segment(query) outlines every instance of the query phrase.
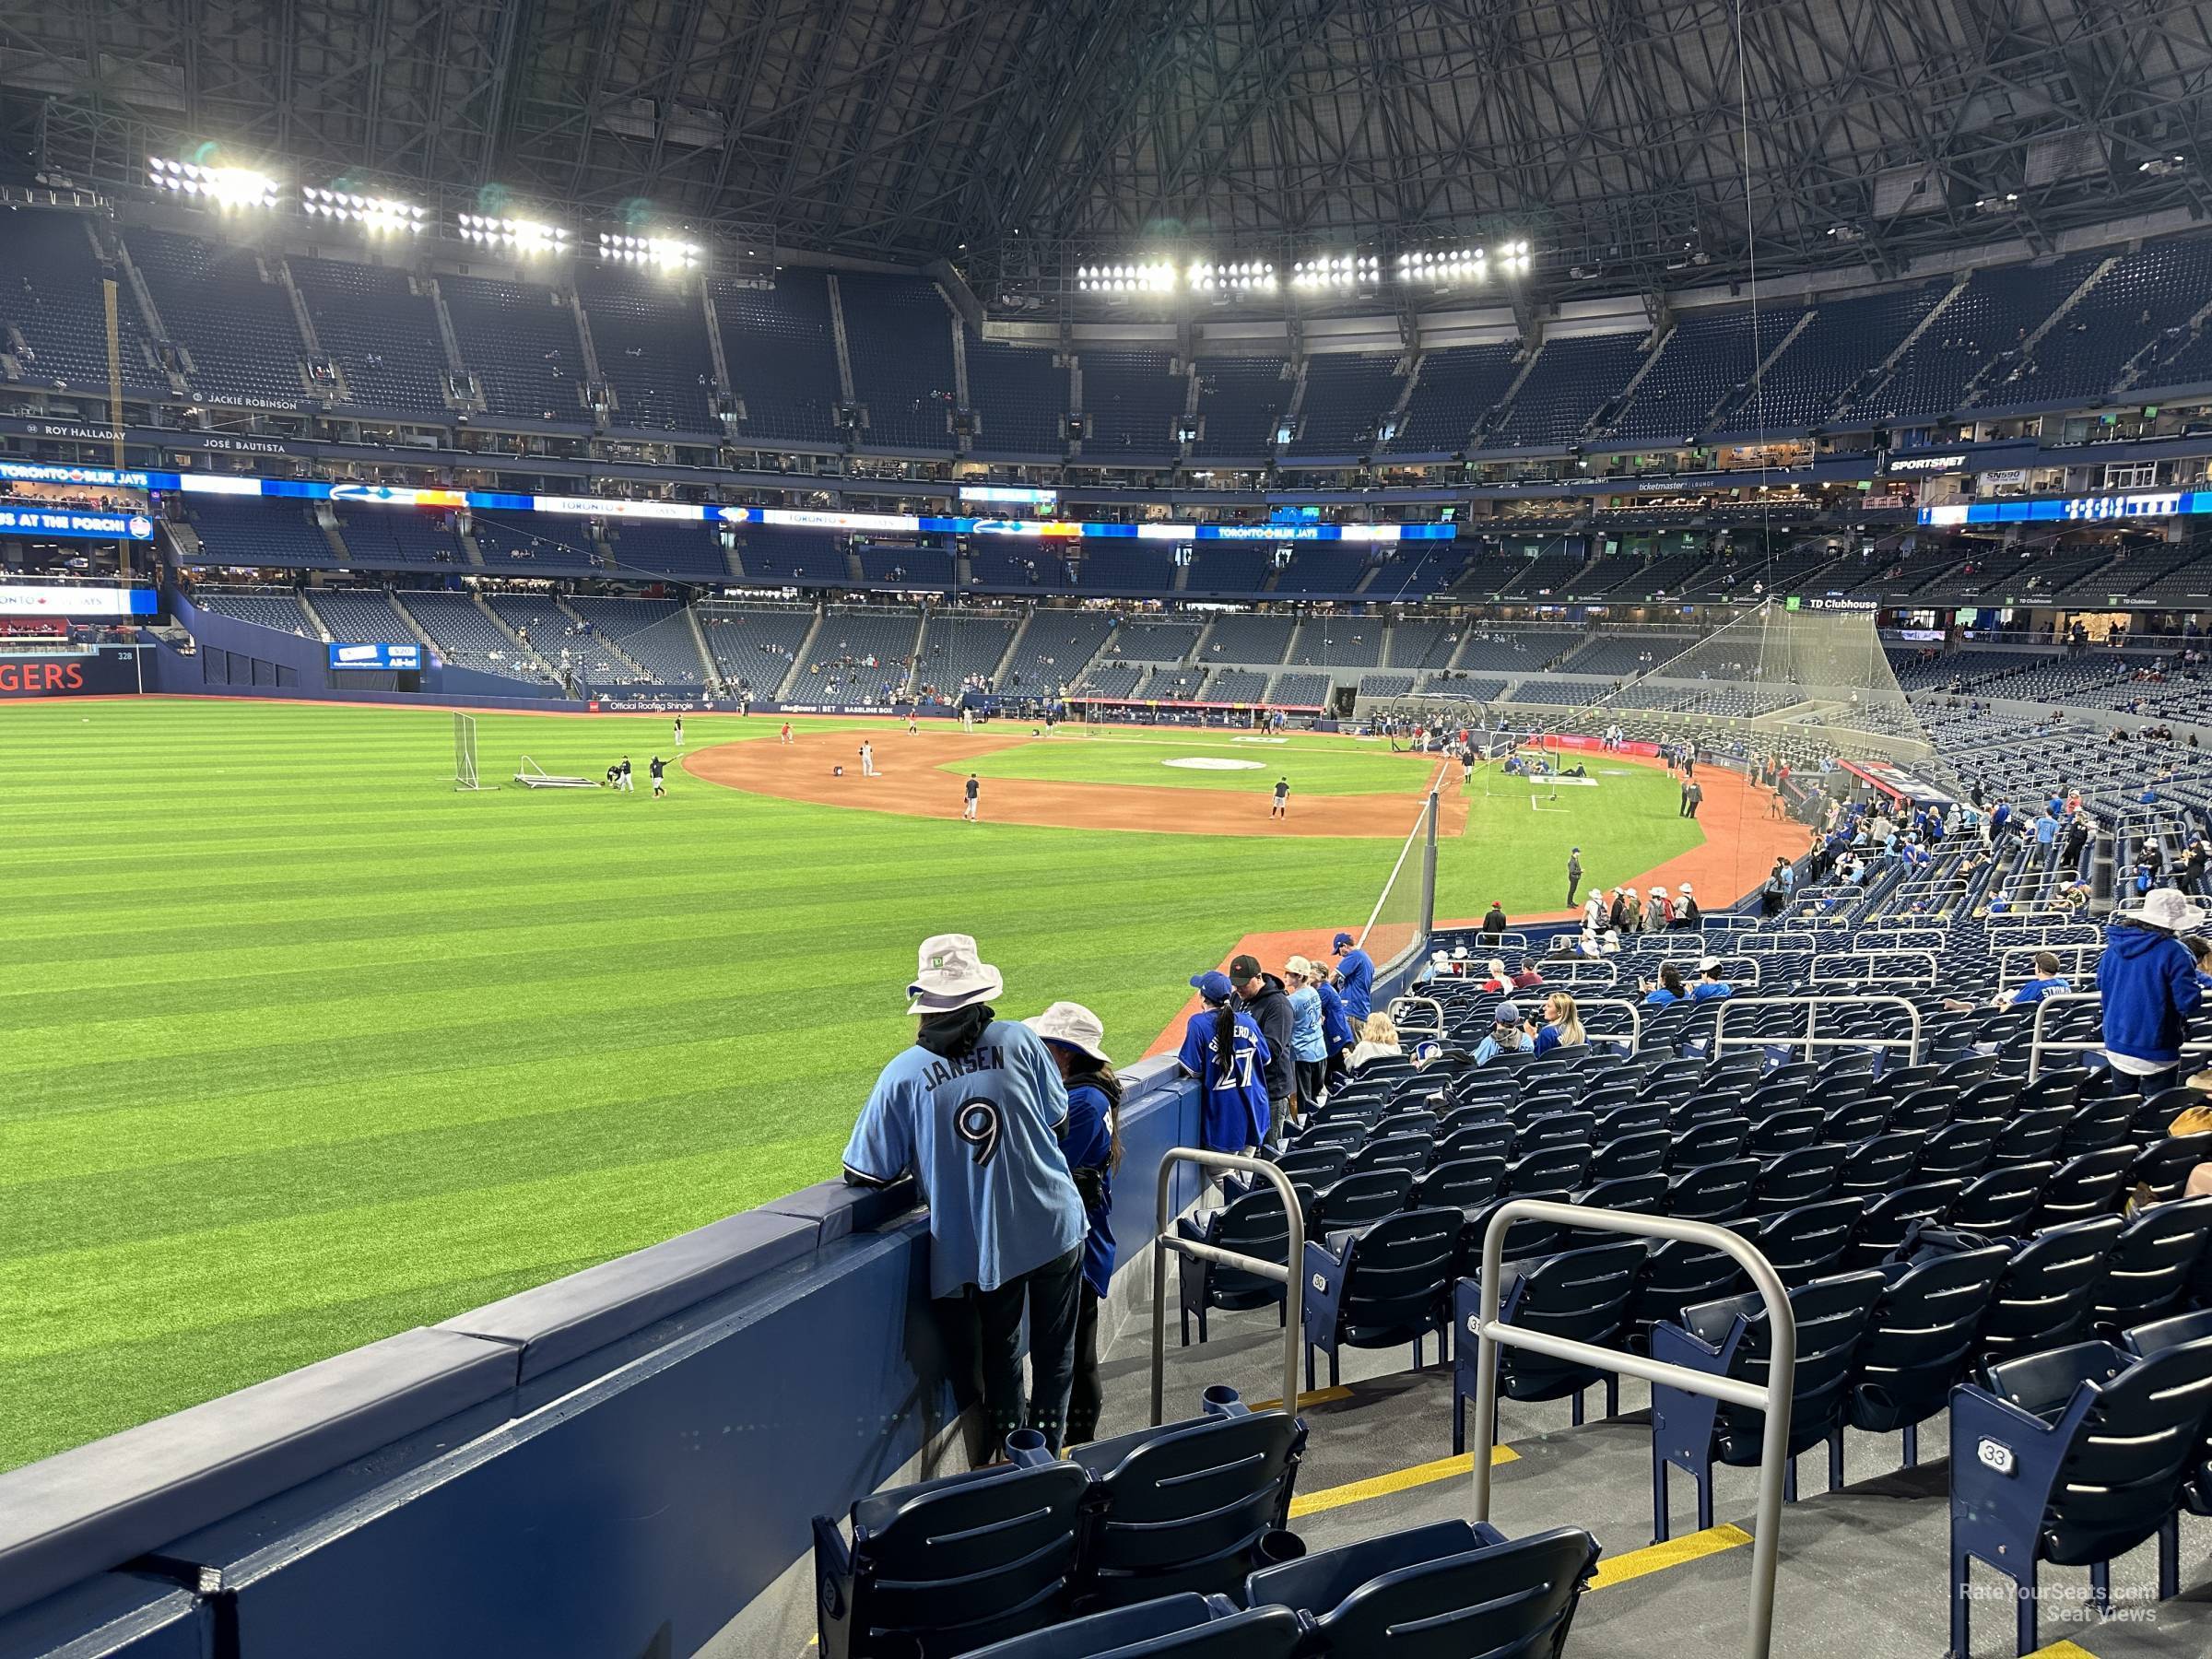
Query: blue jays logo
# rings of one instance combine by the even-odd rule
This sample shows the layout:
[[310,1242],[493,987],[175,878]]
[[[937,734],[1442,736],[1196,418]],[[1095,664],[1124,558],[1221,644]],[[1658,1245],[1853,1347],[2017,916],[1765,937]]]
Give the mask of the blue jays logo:
[[998,1149],[1000,1138],[1000,1114],[996,1102],[978,1097],[963,1102],[956,1113],[954,1121],[955,1131],[960,1140],[974,1148],[973,1160],[978,1168],[987,1167]]

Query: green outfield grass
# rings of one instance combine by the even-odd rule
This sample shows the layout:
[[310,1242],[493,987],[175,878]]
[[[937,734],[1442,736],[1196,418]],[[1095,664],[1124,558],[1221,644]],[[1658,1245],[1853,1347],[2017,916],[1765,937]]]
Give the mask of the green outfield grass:
[[[853,1115],[878,1067],[912,1033],[900,998],[921,935],[947,928],[974,932],[1008,980],[1001,1012],[1019,1017],[1071,994],[1100,1012],[1116,1054],[1138,1054],[1185,1000],[1185,980],[1250,932],[1329,927],[1363,919],[1397,851],[1386,841],[1197,839],[942,822],[752,797],[678,775],[672,794],[452,793],[449,716],[430,712],[204,701],[0,704],[8,973],[0,980],[0,1467],[13,1465],[591,1264],[831,1174]],[[1655,864],[1695,838],[1656,773],[1581,793],[1564,815],[1532,814],[1524,790],[1495,795],[1441,855],[1441,908],[1471,914],[1496,895],[1515,913],[1556,905],[1565,845],[1579,841],[1594,877]],[[599,773],[618,754],[667,753],[665,718],[483,718],[483,772],[503,779],[525,751],[547,770]],[[771,738],[775,723],[694,716],[688,743]],[[1424,770],[1359,760],[1418,793]]]
[[[1435,758],[1392,753],[1384,744],[1345,737],[1300,736],[1275,740],[1227,733],[1109,732],[1088,738],[1065,729],[1063,735],[945,766],[947,771],[1047,782],[1159,786],[1266,794],[1280,777],[1289,780],[1294,796],[1399,793],[1418,796],[1439,770]],[[1170,765],[1182,759],[1208,759],[1241,763],[1232,771]]]

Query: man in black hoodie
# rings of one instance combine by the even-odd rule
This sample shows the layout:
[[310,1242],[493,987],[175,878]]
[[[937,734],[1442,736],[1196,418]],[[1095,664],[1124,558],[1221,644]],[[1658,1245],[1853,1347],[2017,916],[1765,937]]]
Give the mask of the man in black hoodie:
[[1256,959],[1247,954],[1235,957],[1230,967],[1230,977],[1238,994],[1238,1005],[1259,1027],[1269,1051],[1264,1072],[1271,1107],[1267,1143],[1279,1145],[1286,1122],[1296,1112],[1295,1057],[1292,1042],[1293,1013],[1280,978],[1264,971]]

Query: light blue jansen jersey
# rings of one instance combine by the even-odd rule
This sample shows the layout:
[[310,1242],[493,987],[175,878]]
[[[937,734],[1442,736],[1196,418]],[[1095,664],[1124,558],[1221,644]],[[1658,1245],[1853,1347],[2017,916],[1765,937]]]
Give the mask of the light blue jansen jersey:
[[971,1284],[990,1291],[1065,1253],[1082,1241],[1087,1229],[1083,1207],[1056,1136],[1070,1110],[1063,1080],[1041,1039],[1018,1022],[993,1021],[969,1053],[949,1059],[915,1045],[893,1059],[882,1073],[855,1125],[842,1160],[847,1170],[869,1182],[887,1182],[912,1171],[930,1208],[932,1296],[953,1296]]

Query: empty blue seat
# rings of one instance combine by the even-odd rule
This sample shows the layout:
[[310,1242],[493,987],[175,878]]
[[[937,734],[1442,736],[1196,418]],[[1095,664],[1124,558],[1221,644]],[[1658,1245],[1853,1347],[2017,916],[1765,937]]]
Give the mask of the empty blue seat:
[[2115,1339],[2124,1331],[2176,1312],[2212,1237],[2212,1195],[2150,1206],[2127,1222],[2114,1241],[2091,1299],[2091,1324],[2097,1332]]
[[[1785,1496],[1795,1498],[1795,1456],[1841,1434],[1853,1359],[1885,1281],[1877,1274],[1861,1272],[1818,1280],[1789,1292],[1797,1331],[1797,1358],[1789,1428]],[[1653,1390],[1653,1490],[1656,1540],[1669,1537],[1665,1474],[1670,1464],[1690,1473],[1696,1484],[1698,1524],[1701,1530],[1713,1524],[1712,1467],[1755,1465],[1762,1454],[1763,1413],[1656,1383]],[[1758,1384],[1766,1382],[1769,1360],[1768,1319],[1761,1298],[1756,1292],[1683,1310],[1682,1323],[1654,1325],[1650,1343],[1653,1359]]]
[[1557,1659],[1600,1552],[1588,1532],[1565,1527],[1505,1541],[1491,1527],[1446,1521],[1324,1551],[1252,1575],[1246,1584],[1247,1604],[1294,1608],[1313,1635],[1311,1652],[1352,1659]]
[[1737,1230],[1758,1245],[1785,1286],[1793,1288],[1837,1272],[1850,1245],[1863,1206],[1853,1199],[1830,1199],[1803,1206],[1741,1225]]
[[1423,1208],[1446,1207],[1471,1210],[1498,1198],[1503,1192],[1507,1165],[1503,1157],[1468,1156],[1441,1160],[1415,1182],[1411,1196],[1412,1206]]
[[[1625,1239],[1503,1266],[1500,1319],[1508,1324],[1599,1347],[1624,1347],[1638,1280],[1647,1252],[1642,1242]],[[1500,1396],[1524,1402],[1571,1398],[1572,1422],[1583,1421],[1583,1393],[1601,1382],[1606,1388],[1606,1415],[1618,1409],[1618,1376],[1594,1366],[1555,1359],[1523,1348],[1504,1347],[1498,1353]],[[1461,1278],[1454,1290],[1454,1388],[1453,1406],[1453,1452],[1465,1451],[1465,1411],[1477,1394],[1479,1380],[1478,1346],[1471,1335],[1482,1310],[1481,1286],[1476,1278]]]
[[1333,1233],[1359,1230],[1404,1210],[1412,1189],[1414,1175],[1402,1168],[1348,1173],[1317,1194],[1307,1207],[1306,1219],[1310,1239],[1324,1239]]
[[1993,1236],[2009,1235],[2023,1230],[2037,1203],[2043,1182],[2054,1172],[2055,1165],[2046,1161],[1994,1166],[1967,1184],[1946,1214],[1947,1224],[1956,1230]]
[[1421,1365],[1421,1340],[1431,1332],[1442,1335],[1450,1322],[1449,1291],[1465,1218],[1460,1210],[1441,1208],[1403,1211],[1350,1235],[1307,1242],[1301,1288],[1308,1389],[1314,1387],[1314,1350],[1328,1354],[1331,1386],[1338,1382],[1338,1356],[1343,1347],[1381,1347],[1406,1341],[1413,1345],[1415,1369]]
[[[1255,1553],[1265,1538],[1284,1529],[1306,1440],[1306,1427],[1284,1409],[1249,1412],[1231,1388],[1207,1389],[1204,1417],[1077,1446],[1068,1459],[1090,1477],[1092,1521],[1083,1546],[1077,1606],[1121,1606],[1173,1592],[1231,1593],[1262,1560]],[[1020,1449],[1018,1459],[1045,1464],[1053,1456],[1039,1443]]]
[[2081,1219],[2117,1214],[2136,1153],[2132,1147],[2121,1146],[2066,1157],[2044,1185],[2030,1226],[2037,1232]]
[[1944,1216],[1963,1191],[1963,1182],[1956,1180],[1919,1182],[1887,1192],[1864,1206],[1843,1264],[1848,1270],[1871,1270],[1880,1266],[1901,1243],[1913,1224],[1933,1221]]
[[[1846,1414],[1851,1426],[1871,1433],[1902,1433],[1904,1465],[1917,1465],[1917,1426],[1946,1407],[1951,1388],[1964,1378],[1974,1359],[1978,1338],[1994,1288],[2011,1260],[2011,1252],[2000,1244],[1936,1257],[1917,1265],[1898,1262],[1880,1268],[1886,1285],[1869,1318],[1865,1335],[1854,1358]],[[1841,1445],[1833,1448],[1834,1471],[1841,1484]]]
[[1845,1151],[1841,1146],[1807,1144],[1771,1158],[1762,1165],[1753,1188],[1752,1207],[1761,1213],[1783,1211],[1832,1198],[1840,1183]]
[[1668,1213],[1677,1218],[1716,1222],[1730,1221],[1747,1211],[1760,1168],[1753,1159],[1737,1159],[1689,1170],[1672,1181]]
[[[1178,1237],[1287,1265],[1288,1221],[1279,1193],[1269,1184],[1251,1190],[1203,1218],[1180,1218],[1176,1224]],[[1189,1346],[1192,1316],[1196,1316],[1199,1342],[1207,1341],[1207,1316],[1209,1310],[1243,1311],[1275,1304],[1287,1321],[1288,1284],[1248,1271],[1183,1255],[1178,1258],[1179,1295],[1182,1346]]]
[[956,1475],[865,1498],[853,1505],[850,1546],[831,1517],[816,1517],[814,1525],[818,1647],[828,1659],[938,1659],[1048,1625],[1066,1617],[1073,1596],[1090,1477],[1072,1462],[1034,1467],[1006,1466]]
[[[2212,1415],[2212,1339],[2198,1339],[2136,1359],[2104,1342],[2081,1343],[1992,1366],[1986,1386],[1965,1384],[1953,1394],[1950,1407],[1951,1651],[1969,1653],[1970,1573],[1977,1559],[2017,1585],[2017,1652],[2023,1656],[2038,1647],[2035,1613],[2040,1564],[2090,1567],[2092,1597],[2109,1608],[2111,1560],[2167,1529],[2202,1459],[2206,1418]],[[2172,1594],[2171,1550],[2160,1547],[2159,1594]]]
[[2050,1229],[2018,1248],[1994,1288],[1977,1344],[1982,1356],[1994,1362],[2065,1345],[2079,1334],[2087,1319],[2092,1296],[2101,1279],[2104,1262],[2124,1224],[2117,1216],[2100,1216]]

